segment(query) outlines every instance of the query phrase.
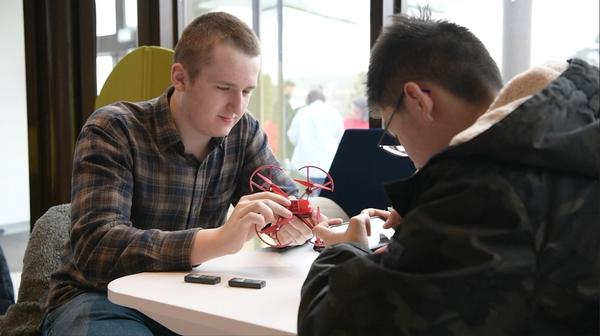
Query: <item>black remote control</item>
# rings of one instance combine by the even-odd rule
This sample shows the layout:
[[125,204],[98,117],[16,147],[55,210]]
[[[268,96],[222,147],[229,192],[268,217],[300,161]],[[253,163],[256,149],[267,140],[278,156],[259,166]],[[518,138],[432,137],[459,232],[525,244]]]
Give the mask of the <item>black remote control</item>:
[[247,288],[260,289],[266,286],[266,282],[267,281],[261,280],[242,278],[233,278],[228,281],[229,286],[234,287],[240,287]]
[[185,282],[197,283],[214,285],[220,283],[222,277],[218,276],[208,275],[203,274],[191,273],[185,276],[184,279]]

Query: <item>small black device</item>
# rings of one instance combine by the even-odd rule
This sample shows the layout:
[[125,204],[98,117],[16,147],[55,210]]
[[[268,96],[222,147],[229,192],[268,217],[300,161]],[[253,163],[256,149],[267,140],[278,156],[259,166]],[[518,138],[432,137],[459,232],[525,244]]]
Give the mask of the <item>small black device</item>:
[[214,285],[220,283],[222,277],[218,276],[201,274],[194,273],[190,273],[185,276],[184,279],[185,282],[197,283]]
[[240,287],[247,288],[260,289],[264,287],[265,287],[267,281],[254,279],[240,278],[233,278],[228,281],[229,286],[234,287]]

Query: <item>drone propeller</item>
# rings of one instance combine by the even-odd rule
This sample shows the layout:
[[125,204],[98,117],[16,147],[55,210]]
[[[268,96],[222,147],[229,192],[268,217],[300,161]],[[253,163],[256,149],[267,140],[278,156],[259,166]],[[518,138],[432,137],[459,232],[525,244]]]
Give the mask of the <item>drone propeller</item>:
[[261,185],[251,180],[251,184],[264,191],[271,191],[276,193],[287,197],[287,193],[284,192],[280,187],[273,183],[270,179],[263,175],[259,173],[258,173],[254,176],[256,176],[262,179],[266,182],[265,184]]
[[326,190],[331,191],[333,189],[328,186],[332,184],[331,181],[328,181],[324,184],[312,183],[314,182],[294,178],[294,181],[308,188],[313,189],[322,189]]
[[[257,168],[257,170],[252,176],[257,177],[261,179],[265,182],[264,184],[260,184],[256,182],[255,182],[252,177],[250,181],[250,186],[252,187],[253,186],[263,191],[269,191],[274,192],[285,197],[289,195],[285,192],[270,179],[264,175],[260,173]],[[268,167],[271,168],[273,167]]]
[[[305,170],[306,179],[303,180],[299,179],[293,179],[298,183],[306,188],[304,195],[310,196],[315,190],[322,189],[329,191],[333,191],[334,189],[333,179],[331,177],[327,172],[320,168],[316,166],[304,166],[297,170],[301,171]],[[310,176],[310,172],[311,168],[320,172],[325,175],[324,183],[316,183],[311,181]]]

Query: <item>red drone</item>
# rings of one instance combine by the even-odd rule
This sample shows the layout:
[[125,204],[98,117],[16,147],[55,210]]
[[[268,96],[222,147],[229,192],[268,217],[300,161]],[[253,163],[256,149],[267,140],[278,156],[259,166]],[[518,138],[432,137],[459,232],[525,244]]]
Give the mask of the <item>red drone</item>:
[[[303,166],[298,171],[302,173],[305,170],[306,179],[300,179],[294,178],[293,180],[304,187],[304,193],[297,199],[292,199],[288,208],[292,213],[294,217],[286,218],[279,217],[275,223],[271,223],[259,230],[258,226],[255,226],[255,230],[258,236],[263,242],[272,247],[279,248],[287,247],[289,244],[282,244],[279,239],[278,234],[280,229],[291,221],[295,217],[299,219],[307,226],[312,229],[316,224],[312,218],[312,209],[308,197],[312,195],[315,191],[322,189],[330,191],[334,191],[334,185],[333,180],[329,174],[319,167],[313,166]],[[275,175],[279,173],[285,174],[285,171],[280,167],[276,165],[264,165],[256,169],[252,174],[250,178],[249,185],[251,191],[267,191],[276,193],[285,197],[289,196],[283,189],[272,182]],[[311,180],[310,169],[315,169],[325,174],[324,182],[316,183]],[[322,242],[317,238],[314,244],[322,248]],[[317,219],[320,219],[320,209],[317,207]]]

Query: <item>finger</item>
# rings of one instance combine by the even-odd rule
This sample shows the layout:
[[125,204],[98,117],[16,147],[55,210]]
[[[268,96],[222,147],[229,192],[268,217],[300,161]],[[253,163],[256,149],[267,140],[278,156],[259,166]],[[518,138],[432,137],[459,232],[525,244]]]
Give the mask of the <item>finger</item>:
[[366,214],[360,214],[355,216],[350,219],[347,231],[352,234],[367,235],[367,223],[369,220],[369,216]]
[[260,215],[264,218],[265,223],[275,223],[277,219],[275,213],[274,215],[273,209],[266,204],[265,205],[265,201],[261,200],[259,201],[255,201],[250,204],[246,209],[249,213],[250,212],[256,213]]
[[375,254],[379,254],[383,253],[387,251],[387,247],[389,246],[385,245],[372,252]]
[[258,213],[254,212],[249,212],[242,217],[239,222],[242,225],[246,225],[250,227],[252,227],[257,226],[259,230],[260,230],[270,222],[265,221],[265,220],[264,216]]
[[339,218],[331,218],[333,219],[328,219],[326,222],[329,226],[334,225],[339,225],[343,223],[343,219]]
[[399,226],[401,223],[402,218],[399,213],[395,210],[392,210],[389,216],[383,226],[384,229],[393,228]]
[[343,223],[345,221],[341,218],[329,218],[321,213],[320,218],[316,216],[314,211],[311,218],[313,223],[326,223],[329,225],[327,226],[335,225],[339,225]]
[[371,231],[368,227],[367,221],[369,220],[369,216],[366,214],[361,214],[351,218],[347,229],[345,235],[345,239],[359,243],[368,246],[368,231]]
[[272,210],[273,214],[284,218],[290,218],[294,215],[293,214],[288,208],[272,200],[262,200],[262,202]]
[[375,209],[373,208],[367,208],[360,211],[361,214],[364,213],[368,214],[370,216],[374,216],[374,213]]
[[326,227],[335,226],[339,226],[339,225],[344,223],[342,219],[340,218],[331,218],[333,219],[329,219],[319,222],[314,226],[313,225],[313,229],[318,225],[322,225]]
[[259,192],[252,194],[246,195],[242,197],[245,200],[253,201],[254,200],[270,200],[278,203],[284,206],[289,206],[292,202],[287,198],[281,195],[277,194],[273,192]]
[[292,213],[286,208],[278,203],[271,200],[263,200],[265,199],[252,202],[247,208],[251,211],[256,212],[261,214],[265,217],[265,221],[273,223],[277,221],[278,217],[288,218],[292,217]]
[[276,220],[273,210],[262,201],[251,201],[242,203],[238,203],[234,210],[234,214],[232,214],[232,217],[235,216],[241,220],[247,217],[248,214],[255,214],[262,217],[262,222],[267,223],[274,223]]
[[387,220],[390,215],[390,211],[380,209],[372,208],[368,208],[361,211],[361,213],[367,213],[369,217],[379,217],[385,220]]
[[321,223],[313,228],[313,233],[318,237],[327,245],[328,245],[331,240],[332,236],[335,234],[332,230],[327,227],[325,222]]

